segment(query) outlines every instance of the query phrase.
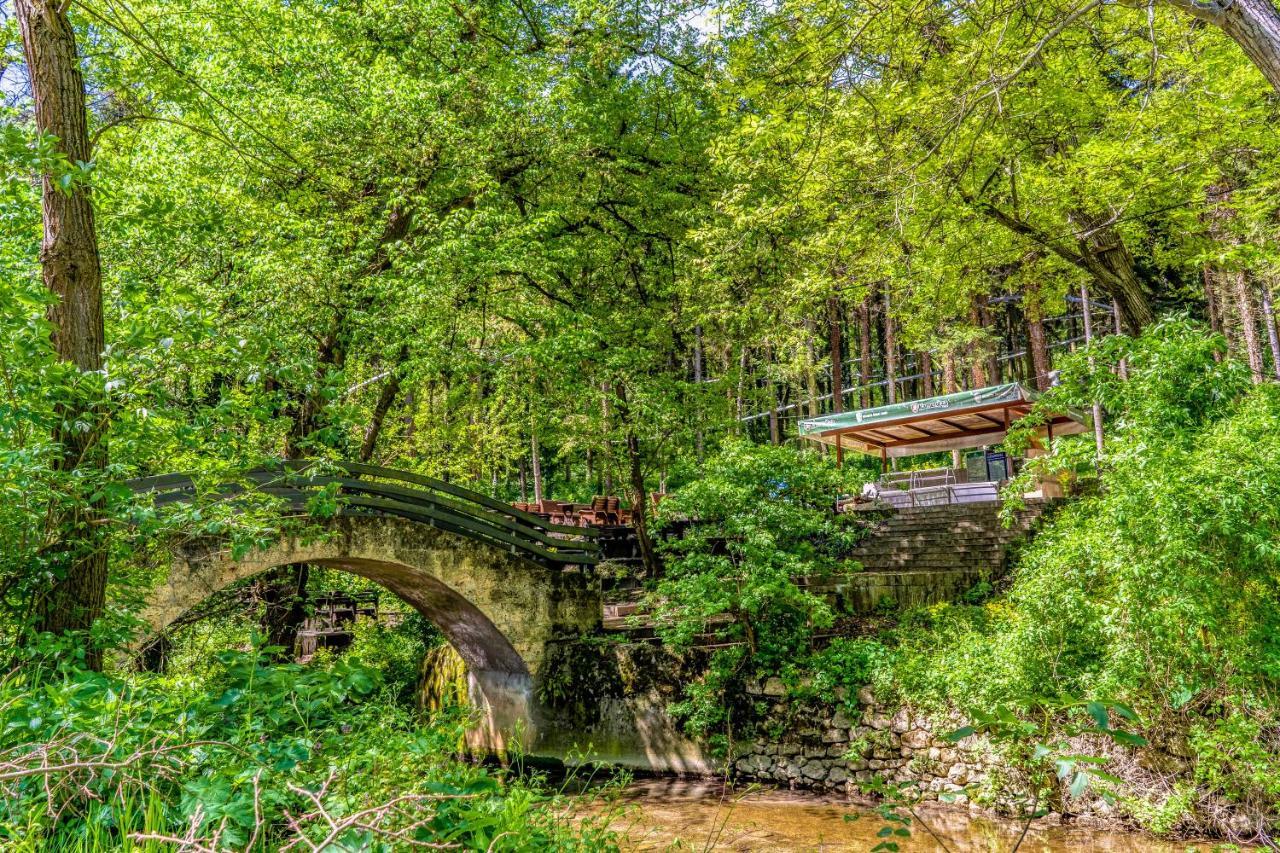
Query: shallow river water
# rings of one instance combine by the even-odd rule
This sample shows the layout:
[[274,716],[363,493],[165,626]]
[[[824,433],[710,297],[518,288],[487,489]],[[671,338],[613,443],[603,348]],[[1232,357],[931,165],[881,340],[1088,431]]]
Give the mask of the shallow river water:
[[[880,840],[877,835],[884,823],[867,807],[813,794],[775,790],[727,791],[715,780],[656,778],[635,781],[624,790],[622,812],[611,826],[625,837],[626,849],[638,851],[690,850],[695,851],[870,851]],[[1063,826],[1032,828],[1020,849],[1026,853],[1056,853],[1093,850],[1120,853],[1179,853],[1190,850],[1213,851],[1213,844],[1163,843],[1136,833],[1111,832]],[[943,838],[949,851],[1010,851],[1021,828],[1013,824],[971,816],[961,808],[935,808],[925,813],[931,828]],[[911,839],[898,839],[902,851],[939,851],[945,849],[918,825],[913,825]]]

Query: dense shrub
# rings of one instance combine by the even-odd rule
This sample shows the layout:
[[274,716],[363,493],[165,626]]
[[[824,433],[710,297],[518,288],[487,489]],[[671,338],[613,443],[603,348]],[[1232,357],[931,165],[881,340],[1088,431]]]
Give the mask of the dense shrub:
[[687,685],[685,700],[675,707],[693,733],[705,734],[725,728],[731,710],[723,700],[746,680],[778,674],[809,654],[813,630],[831,625],[835,615],[825,600],[806,591],[804,581],[861,568],[845,556],[862,531],[850,517],[835,514],[835,497],[853,487],[852,478],[816,454],[787,447],[759,446],[730,441],[706,466],[701,477],[662,503],[659,523],[667,526],[684,525],[681,535],[664,540],[665,574],[646,598],[663,641],[678,652],[699,645],[716,646],[703,679]]
[[115,678],[74,668],[11,676],[0,682],[0,766],[0,847],[22,851],[160,849],[158,838],[193,840],[215,849],[268,850],[300,837],[353,849],[397,849],[410,841],[488,850],[601,849],[611,842],[590,823],[571,828],[542,793],[516,778],[502,776],[453,758],[465,720],[458,710],[423,723],[395,704],[379,700],[382,675],[352,655],[309,666],[271,664],[264,650],[220,653],[213,678],[137,675]]
[[[1105,401],[1109,419],[1099,488],[1061,508],[1022,554],[1006,594],[981,606],[943,605],[908,615],[894,635],[892,663],[873,677],[913,702],[975,709],[1031,696],[1096,696],[1125,701],[1141,712],[1153,741],[1190,735],[1197,779],[1204,791],[1273,815],[1280,812],[1280,761],[1274,748],[1280,729],[1276,692],[1280,667],[1280,386],[1251,386],[1240,364],[1222,357],[1222,341],[1192,323],[1173,319],[1157,325],[1139,340],[1115,339],[1096,355],[1100,368],[1091,372],[1083,355],[1065,365],[1065,385],[1050,392],[1045,406],[1088,405],[1095,397]],[[1060,440],[1049,465],[1093,455],[1091,435]],[[1122,357],[1127,360],[1127,383],[1109,369]]]

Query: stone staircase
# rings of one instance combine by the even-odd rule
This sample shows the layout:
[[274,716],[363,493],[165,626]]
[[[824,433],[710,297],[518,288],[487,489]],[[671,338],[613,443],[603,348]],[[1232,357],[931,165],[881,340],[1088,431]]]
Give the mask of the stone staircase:
[[[868,534],[849,556],[862,564],[862,571],[809,581],[803,584],[810,592],[828,597],[839,613],[866,614],[882,609],[896,609],[957,600],[981,581],[993,581],[1005,571],[1015,546],[1025,540],[1049,504],[1045,501],[1030,501],[1007,529],[1000,519],[1001,504],[997,502],[903,508],[870,523]],[[604,629],[625,632],[635,640],[654,636],[633,599],[638,590],[616,589],[605,596]]]
[[1000,518],[1001,503],[996,502],[903,508],[872,524],[868,535],[849,556],[863,564],[861,572],[808,583],[810,591],[832,597],[842,610],[855,613],[869,613],[880,607],[910,607],[955,600],[982,580],[992,581],[1005,571],[1014,546],[1025,540],[1048,504],[1043,501],[1034,501],[1016,515],[1013,525],[1006,529]]

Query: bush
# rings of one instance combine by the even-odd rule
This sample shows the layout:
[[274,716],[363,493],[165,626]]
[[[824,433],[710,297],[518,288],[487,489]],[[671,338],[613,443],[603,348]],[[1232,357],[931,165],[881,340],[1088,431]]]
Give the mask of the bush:
[[590,823],[573,830],[533,787],[451,758],[465,722],[461,714],[438,716],[430,726],[421,726],[402,708],[376,700],[382,681],[379,673],[351,655],[317,666],[271,665],[265,649],[219,654],[221,672],[215,682],[144,675],[120,679],[67,667],[53,673],[13,675],[0,683],[0,707],[4,710],[0,757],[6,779],[0,799],[0,846],[20,851],[129,849],[130,838],[160,840],[188,839],[216,849],[269,850],[301,837],[354,849],[392,849],[394,832],[412,840],[488,850],[599,849],[610,840]]
[[[1280,718],[1275,698],[1280,670],[1280,450],[1280,386],[1250,386],[1240,364],[1220,357],[1222,340],[1181,319],[1155,325],[1139,340],[1115,339],[1095,355],[1099,367],[1090,373],[1084,353],[1064,366],[1065,385],[1046,394],[1046,406],[1087,405],[1095,396],[1105,401],[1110,416],[1100,489],[1061,508],[1023,552],[1006,595],[981,606],[943,605],[906,616],[896,633],[890,673],[881,676],[914,703],[987,708],[1023,696],[1106,696],[1135,706],[1153,731],[1191,732],[1200,784],[1265,813],[1280,813],[1279,769],[1270,746]],[[1130,381],[1121,383],[1110,369],[1120,357],[1127,358]],[[1059,453],[1071,443],[1092,445],[1091,435],[1055,441]]]
[[686,524],[682,536],[663,541],[666,573],[644,599],[666,646],[678,651],[705,644],[717,645],[704,678],[689,685],[677,709],[696,735],[727,724],[731,711],[723,699],[737,691],[744,679],[774,676],[809,654],[813,630],[832,625],[835,615],[824,599],[808,592],[803,581],[861,568],[846,556],[862,530],[851,517],[834,513],[836,497],[852,487],[851,477],[814,453],[731,441],[706,465],[702,479],[682,488],[661,504],[658,525]]

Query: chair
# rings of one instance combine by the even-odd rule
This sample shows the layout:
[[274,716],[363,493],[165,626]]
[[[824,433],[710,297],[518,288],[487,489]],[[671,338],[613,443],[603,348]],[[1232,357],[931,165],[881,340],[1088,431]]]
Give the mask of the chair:
[[580,511],[579,515],[582,520],[584,525],[603,525],[607,523],[607,511],[608,505],[607,498],[603,496],[594,496],[589,506]]

